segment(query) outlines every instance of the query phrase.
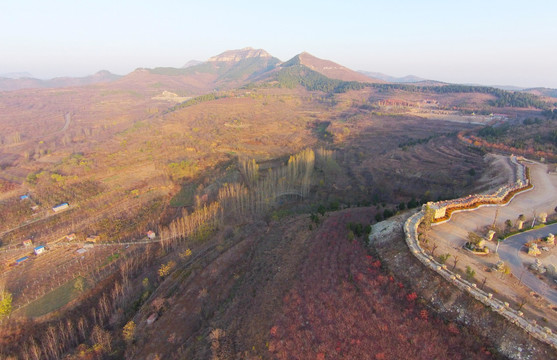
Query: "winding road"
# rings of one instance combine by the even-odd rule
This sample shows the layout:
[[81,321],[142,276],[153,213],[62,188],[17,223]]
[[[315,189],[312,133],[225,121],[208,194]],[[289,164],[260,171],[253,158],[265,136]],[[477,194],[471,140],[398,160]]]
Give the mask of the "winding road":
[[[482,229],[493,224],[500,228],[505,228],[505,223],[507,219],[514,223],[520,214],[524,214],[531,222],[534,215],[538,215],[543,212],[549,214],[553,213],[557,202],[557,175],[553,173],[548,173],[546,165],[532,162],[525,163],[530,169],[531,180],[534,188],[528,191],[517,194],[515,198],[504,206],[487,206],[468,211],[453,213],[451,221],[434,226],[430,235],[432,240],[439,245],[438,253],[449,253],[460,250],[467,240],[468,232],[476,232],[483,236]],[[519,250],[528,239],[537,236],[544,236],[550,233],[557,233],[557,225],[551,225],[546,227],[507,238],[500,246],[498,250],[499,258],[509,263],[514,276],[535,292],[543,296],[552,304],[557,305],[557,292],[525,268],[522,262],[526,261],[526,266],[533,262],[526,254],[522,255]],[[479,260],[484,265],[475,265],[477,274],[482,268],[494,265],[499,259],[491,258],[487,261]],[[492,253],[495,251],[496,242],[488,242],[487,245]],[[502,286],[498,291],[505,291]],[[531,225],[526,221],[525,226]],[[524,261],[520,257],[524,255]]]
[[[556,234],[557,230],[557,224],[553,224],[542,228],[528,231],[514,235],[506,239],[500,244],[498,252],[500,259],[508,263],[514,275],[521,280],[523,284],[544,297],[555,305],[557,305],[557,291],[553,289],[542,280],[538,279],[536,275],[527,269],[530,264],[534,262],[534,258],[530,257],[524,253],[520,252],[526,242],[546,236],[550,233]],[[527,259],[531,259],[530,263]]]

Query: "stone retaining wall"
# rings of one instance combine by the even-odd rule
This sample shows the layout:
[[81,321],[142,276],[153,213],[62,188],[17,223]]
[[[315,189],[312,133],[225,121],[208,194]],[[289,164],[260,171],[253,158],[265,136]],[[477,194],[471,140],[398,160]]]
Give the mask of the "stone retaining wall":
[[[490,307],[511,322],[522,328],[522,329],[535,338],[549,344],[557,350],[557,337],[549,328],[541,326],[524,318],[522,312],[510,308],[508,303],[503,302],[493,297],[493,295],[477,288],[476,284],[471,283],[447,269],[447,266],[439,263],[431,256],[424,251],[419,244],[418,237],[418,227],[423,220],[425,213],[425,208],[420,211],[409,218],[404,225],[405,240],[412,254],[427,267],[435,271],[448,281],[459,288],[469,293],[472,297]],[[490,199],[489,204],[494,204],[490,201],[494,198],[503,200],[510,192],[516,192],[513,196],[520,192],[528,190],[532,187],[523,185],[519,188],[516,188],[519,180],[523,180],[523,184],[529,184],[527,169],[524,165],[517,161],[516,157],[511,156],[511,162],[514,166],[515,170],[515,183],[509,186],[500,189],[493,195],[473,195],[476,199],[470,200],[471,196],[456,200],[466,199],[466,203],[473,204],[474,208],[477,208],[477,204],[484,204],[481,199]],[[474,209],[461,209],[458,211],[469,211]],[[502,189],[507,189],[503,196]]]
[[436,202],[430,202],[426,205],[433,210],[434,217],[432,223],[433,225],[443,223],[450,220],[452,213],[465,210],[469,210],[483,206],[490,205],[500,205],[508,203],[515,195],[525,190],[533,188],[529,181],[529,175],[527,167],[520,163],[515,156],[511,156],[510,161],[514,168],[513,175],[513,182],[499,188],[495,193],[487,195],[483,194],[470,195],[462,198]]

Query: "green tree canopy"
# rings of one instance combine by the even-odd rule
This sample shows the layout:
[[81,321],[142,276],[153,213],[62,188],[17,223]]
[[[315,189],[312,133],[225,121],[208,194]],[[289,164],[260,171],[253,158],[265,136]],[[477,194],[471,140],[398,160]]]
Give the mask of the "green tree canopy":
[[5,290],[0,291],[0,319],[7,317],[11,314],[12,310],[12,294]]

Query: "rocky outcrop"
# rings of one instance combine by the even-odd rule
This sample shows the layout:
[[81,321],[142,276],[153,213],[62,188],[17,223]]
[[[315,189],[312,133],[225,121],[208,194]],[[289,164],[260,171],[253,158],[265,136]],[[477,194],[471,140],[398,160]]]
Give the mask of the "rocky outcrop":
[[263,49],[254,49],[250,47],[247,47],[242,49],[236,50],[232,50],[226,51],[216,56],[214,56],[208,59],[208,62],[238,62],[246,59],[253,58],[271,58],[272,56]]

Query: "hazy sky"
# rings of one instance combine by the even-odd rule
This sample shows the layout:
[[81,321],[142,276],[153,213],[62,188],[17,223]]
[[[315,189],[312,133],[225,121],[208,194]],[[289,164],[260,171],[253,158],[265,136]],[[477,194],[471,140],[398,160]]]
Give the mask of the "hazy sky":
[[557,87],[557,0],[494,0],[438,1],[432,0],[346,1],[234,0],[221,1],[121,0],[48,0],[4,0],[0,8],[0,74],[25,71],[42,78],[88,75],[104,68],[118,74],[125,74],[139,67],[181,66],[191,59],[204,60],[225,50],[247,47],[262,48],[284,61],[303,51],[334,61],[353,69],[381,72],[397,76],[412,74],[427,78],[458,83]]

